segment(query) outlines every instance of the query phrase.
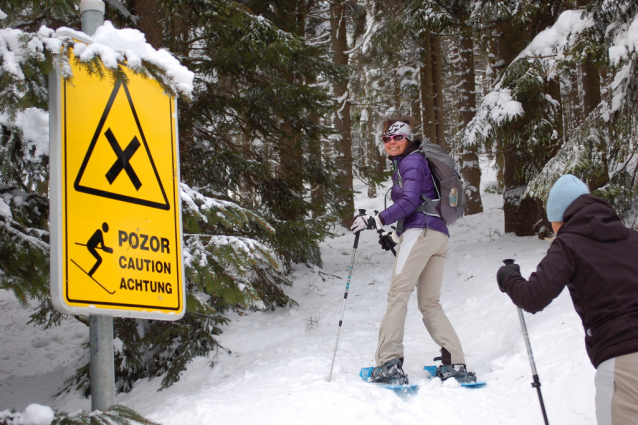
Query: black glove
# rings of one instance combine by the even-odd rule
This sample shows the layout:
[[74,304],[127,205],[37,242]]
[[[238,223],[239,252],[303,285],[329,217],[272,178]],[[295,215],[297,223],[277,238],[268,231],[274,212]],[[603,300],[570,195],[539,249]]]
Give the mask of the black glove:
[[387,234],[379,237],[379,243],[381,246],[383,250],[388,251],[392,250],[397,244],[398,243],[394,242],[391,235],[392,234],[391,232]]
[[499,287],[502,292],[506,292],[504,288],[504,283],[507,278],[511,275],[517,274],[516,275],[520,276],[520,265],[513,263],[501,267],[497,273],[497,280]]

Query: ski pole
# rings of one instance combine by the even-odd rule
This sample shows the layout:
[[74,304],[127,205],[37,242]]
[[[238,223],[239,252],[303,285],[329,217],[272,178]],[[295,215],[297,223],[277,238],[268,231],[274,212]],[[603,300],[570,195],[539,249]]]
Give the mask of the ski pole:
[[[355,234],[355,240],[354,242],[350,265],[348,271],[348,277],[346,286],[344,294],[341,316],[339,322],[337,337],[334,348],[333,354],[332,361],[329,374],[326,380],[330,383],[336,355],[339,338],[342,326],[343,319],[345,310],[346,302],[348,295],[355,257],[361,231]],[[364,215],[366,211],[365,209],[359,209],[360,215]]]
[[[536,388],[538,395],[541,408],[545,424],[549,425],[541,391],[541,385],[539,377],[537,372],[533,355],[526,325],[523,314],[523,310],[518,306],[518,313],[520,322],[526,345],[528,355],[533,376],[533,380],[532,387]],[[514,264],[514,259],[507,259],[503,261],[505,265],[510,265]]]

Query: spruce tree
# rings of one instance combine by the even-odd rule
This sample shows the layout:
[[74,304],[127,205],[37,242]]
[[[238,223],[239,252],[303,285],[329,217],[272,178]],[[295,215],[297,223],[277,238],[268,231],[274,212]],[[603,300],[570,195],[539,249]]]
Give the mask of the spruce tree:
[[564,48],[565,54],[558,57],[558,66],[569,67],[572,63],[581,64],[591,61],[598,69],[604,69],[606,78],[601,79],[601,101],[586,115],[580,118],[578,125],[569,133],[564,145],[529,184],[528,195],[546,199],[552,185],[562,174],[569,173],[576,175],[587,183],[592,193],[608,200],[624,220],[626,225],[637,229],[638,194],[637,169],[634,159],[637,153],[635,105],[638,98],[638,76],[635,63],[637,58],[635,47],[630,41],[631,24],[638,19],[638,4],[634,1],[625,0],[616,2],[594,1],[586,10],[581,19],[593,23],[572,38]]
[[464,136],[465,143],[482,144],[502,155],[503,194],[504,200],[505,231],[515,233],[520,236],[548,232],[548,225],[540,200],[524,197],[527,184],[562,145],[562,111],[559,85],[547,63],[540,58],[528,57],[520,53],[537,34],[557,18],[561,5],[525,0],[514,1],[504,0],[494,0],[489,2],[474,15],[474,26],[481,34],[481,47],[495,58],[491,61],[491,69],[495,75],[493,91],[484,97],[475,117],[466,128]]

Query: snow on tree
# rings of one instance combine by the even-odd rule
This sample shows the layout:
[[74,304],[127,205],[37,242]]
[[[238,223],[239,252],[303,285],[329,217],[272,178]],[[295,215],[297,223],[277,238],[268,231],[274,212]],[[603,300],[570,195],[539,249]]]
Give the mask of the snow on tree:
[[[486,95],[478,109],[476,116],[465,131],[465,140],[469,143],[481,143],[490,148],[495,148],[504,155],[505,205],[505,231],[512,231],[519,235],[549,232],[541,200],[532,196],[524,196],[529,184],[563,145],[566,136],[564,110],[564,99],[568,97],[565,81],[575,61],[582,61],[583,57],[567,51],[567,46],[574,42],[592,26],[582,9],[563,12],[550,21],[552,25],[537,34],[504,68],[499,74],[492,92]],[[538,28],[558,11],[550,8],[531,7]]]
[[[537,35],[504,70],[492,92],[485,96],[473,121],[466,131],[468,142],[502,146],[505,153],[511,155],[510,164],[517,164],[506,197],[516,204],[545,201],[552,185],[561,174],[573,173],[588,183],[593,193],[608,199],[631,226],[636,226],[636,171],[634,134],[635,123],[631,109],[636,91],[634,31],[636,8],[633,2],[616,2],[597,1],[587,9],[562,11],[553,24]],[[539,231],[543,212],[539,205],[531,206],[530,220],[522,227]],[[506,216],[506,231],[527,232],[520,227],[507,228]]]

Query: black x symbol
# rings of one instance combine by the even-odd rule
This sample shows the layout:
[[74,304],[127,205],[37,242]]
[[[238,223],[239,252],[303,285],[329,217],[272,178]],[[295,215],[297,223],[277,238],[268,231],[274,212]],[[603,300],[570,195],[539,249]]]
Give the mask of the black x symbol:
[[114,136],[110,128],[105,133],[106,138],[117,156],[117,159],[108,172],[107,172],[106,177],[111,185],[121,172],[124,169],[137,191],[142,185],[142,184],[131,166],[129,162],[131,158],[140,146],[140,144],[136,136],[132,140],[123,152],[118,142]]

